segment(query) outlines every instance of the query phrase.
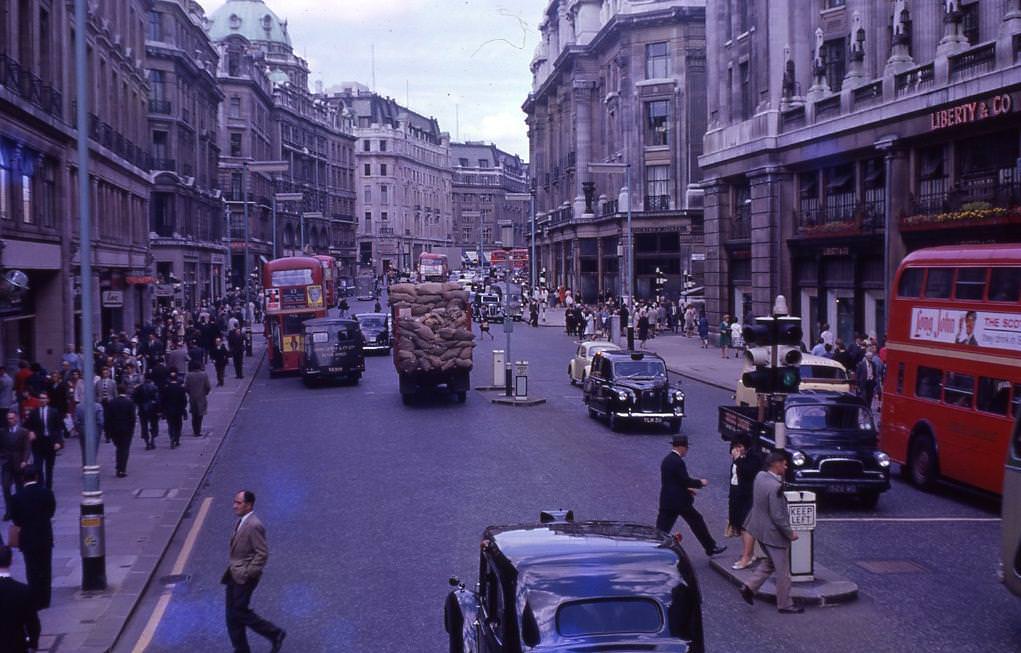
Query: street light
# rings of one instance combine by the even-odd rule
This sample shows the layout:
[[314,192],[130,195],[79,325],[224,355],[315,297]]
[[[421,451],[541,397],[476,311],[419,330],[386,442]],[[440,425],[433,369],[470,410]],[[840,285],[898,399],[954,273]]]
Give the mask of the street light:
[[275,193],[273,198],[272,217],[273,241],[273,259],[278,258],[277,245],[277,202],[299,202],[304,200],[304,193],[297,192],[295,193]]

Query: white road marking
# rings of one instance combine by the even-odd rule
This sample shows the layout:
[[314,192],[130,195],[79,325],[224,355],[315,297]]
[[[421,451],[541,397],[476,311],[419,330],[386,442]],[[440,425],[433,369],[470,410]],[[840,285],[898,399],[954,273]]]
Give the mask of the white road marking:
[[[172,575],[178,575],[182,573],[193,550],[199,533],[208,514],[213,497],[206,497],[200,507],[198,515],[187,535],[184,544],[171,572]],[[150,644],[157,628],[164,615],[172,596],[172,591],[167,588],[160,597],[154,610],[131,653],[143,653]]]
[[1001,521],[1001,518],[963,517],[832,517],[830,518],[818,518],[817,522],[878,522],[901,523],[997,523]]

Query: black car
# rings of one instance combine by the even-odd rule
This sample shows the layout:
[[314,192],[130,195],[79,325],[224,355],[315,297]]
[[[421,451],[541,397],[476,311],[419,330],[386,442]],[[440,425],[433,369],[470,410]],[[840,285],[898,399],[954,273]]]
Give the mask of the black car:
[[605,417],[615,432],[624,422],[636,422],[650,424],[666,424],[673,433],[679,432],[684,414],[684,392],[670,385],[664,360],[653,353],[636,351],[600,351],[593,357],[590,372],[584,384],[584,398],[590,417]]
[[362,351],[363,337],[357,321],[345,318],[317,318],[304,321],[304,345],[301,367],[302,376],[306,386],[318,382],[345,380],[355,383],[359,381],[365,369],[364,356]]
[[692,565],[680,542],[650,526],[610,521],[574,522],[570,511],[544,511],[538,523],[489,527],[483,532],[478,583],[473,591],[465,588],[456,577],[450,580],[456,589],[448,594],[443,615],[451,652],[520,653],[525,650],[565,653],[569,651],[655,651],[661,653],[703,653],[704,641],[700,590]]
[[[822,391],[808,391],[786,396],[783,407],[786,442],[784,448],[789,454],[787,485],[793,490],[804,490],[833,495],[858,495],[869,508],[876,505],[881,493],[890,488],[890,457],[879,449],[877,432],[872,416],[863,399],[853,394]],[[738,435],[749,438],[763,450],[770,451],[776,447],[775,428],[772,423],[758,421],[757,407],[726,406],[720,408],[720,433],[727,441]]]
[[370,353],[380,352],[389,353],[391,349],[391,341],[389,321],[389,315],[385,313],[362,313],[355,316],[359,324],[364,339],[363,352]]

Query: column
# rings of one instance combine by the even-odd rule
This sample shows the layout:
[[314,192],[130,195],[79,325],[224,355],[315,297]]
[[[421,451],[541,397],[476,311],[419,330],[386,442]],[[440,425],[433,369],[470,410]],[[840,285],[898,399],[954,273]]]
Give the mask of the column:
[[790,176],[781,169],[774,166],[751,171],[748,176],[750,182],[751,206],[751,266],[753,311],[755,315],[770,315],[776,294],[787,294],[782,283],[783,269],[789,269],[788,254],[783,242],[781,221],[782,185]]
[[704,191],[704,235],[706,251],[706,258],[704,266],[704,284],[707,316],[711,324],[719,324],[722,315],[726,310],[729,279],[726,251],[723,246],[725,227],[723,223],[729,214],[728,205],[728,187],[719,178],[702,184]]
[[585,200],[583,186],[584,182],[592,181],[588,168],[591,159],[592,123],[591,104],[595,83],[587,80],[573,80],[573,98],[576,122],[575,129],[576,138],[575,149],[575,184],[573,205],[575,217],[581,217],[585,212]]
[[603,277],[604,273],[603,258],[604,252],[603,237],[600,233],[596,238],[597,248],[597,293],[598,297],[602,297],[605,291],[604,279]]
[[900,262],[907,253],[899,227],[900,218],[908,214],[911,192],[913,187],[910,173],[908,149],[891,140],[875,144],[877,148],[884,153],[886,210],[884,234],[884,293],[889,296],[893,276]]

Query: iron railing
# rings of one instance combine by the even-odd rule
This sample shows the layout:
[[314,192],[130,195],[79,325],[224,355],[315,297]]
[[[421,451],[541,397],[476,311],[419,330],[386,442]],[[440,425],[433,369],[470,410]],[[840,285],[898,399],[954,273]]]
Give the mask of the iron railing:
[[935,76],[934,65],[931,63],[904,72],[895,76],[894,81],[895,97],[900,97],[930,89],[935,85]]
[[645,196],[644,203],[645,211],[666,211],[670,209],[670,195],[653,195],[651,196]]
[[602,209],[602,216],[609,217],[607,216],[612,216],[618,213],[619,200],[615,199],[613,200],[608,200],[603,204]]
[[50,115],[59,119],[63,119],[62,103],[62,94],[51,85],[29,71],[8,55],[0,54],[0,86],[7,88],[20,97]]
[[873,105],[880,104],[883,100],[883,95],[882,80],[878,80],[857,88],[852,92],[853,100],[853,105],[855,110],[863,109]]
[[996,60],[995,43],[990,43],[969,50],[949,58],[949,77],[952,82],[970,78],[983,73],[991,71],[995,68]]

